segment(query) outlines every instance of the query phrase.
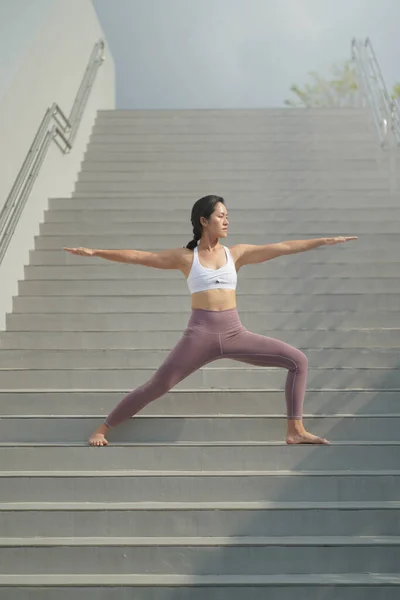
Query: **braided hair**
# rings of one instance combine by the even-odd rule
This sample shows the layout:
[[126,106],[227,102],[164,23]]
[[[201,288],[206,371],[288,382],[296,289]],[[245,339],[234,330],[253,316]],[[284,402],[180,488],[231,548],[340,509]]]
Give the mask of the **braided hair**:
[[202,233],[202,227],[200,222],[200,218],[203,217],[208,220],[211,216],[215,209],[216,204],[220,202],[224,205],[224,198],[214,195],[209,195],[199,199],[193,206],[191,214],[191,221],[193,228],[193,239],[185,247],[193,251],[201,237]]

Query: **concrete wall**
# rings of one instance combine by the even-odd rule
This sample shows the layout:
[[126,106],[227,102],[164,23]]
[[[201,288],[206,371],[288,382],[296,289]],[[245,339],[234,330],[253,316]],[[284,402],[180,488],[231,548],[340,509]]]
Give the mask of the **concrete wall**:
[[42,26],[48,17],[54,4],[54,0],[35,0],[33,3],[28,0],[0,0],[0,75],[0,99],[10,85],[13,77],[17,72],[21,65],[25,56]]
[[[104,35],[90,0],[40,0],[34,3],[29,0],[16,0],[12,10],[5,10],[1,4],[0,54],[7,59],[0,89],[0,160],[2,175],[0,179],[0,210],[4,204],[45,112],[54,101],[58,103],[65,114],[69,114],[95,42]],[[63,155],[56,145],[52,144],[0,268],[0,329],[5,329],[5,314],[12,311],[12,297],[18,293],[18,280],[23,278],[23,268],[29,259],[29,251],[34,245],[34,236],[38,234],[40,222],[47,207],[49,197],[70,195],[72,191],[94,121],[98,109],[111,109],[115,107],[115,86],[114,63],[106,44],[106,60],[100,68],[72,151],[69,155]]]

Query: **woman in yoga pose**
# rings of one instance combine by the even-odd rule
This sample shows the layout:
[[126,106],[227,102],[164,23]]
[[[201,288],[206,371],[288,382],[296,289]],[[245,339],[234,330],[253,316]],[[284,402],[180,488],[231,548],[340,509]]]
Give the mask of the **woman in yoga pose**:
[[204,365],[221,358],[229,358],[253,365],[284,368],[288,371],[285,388],[287,423],[286,443],[291,444],[329,444],[327,440],[307,432],[302,421],[302,413],[306,384],[308,361],[303,352],[279,340],[252,333],[242,326],[236,307],[236,295],[237,273],[244,265],[259,263],[284,255],[299,253],[325,245],[332,245],[357,239],[357,237],[341,237],[288,241],[264,245],[237,244],[228,249],[218,241],[227,237],[229,221],[224,199],[218,196],[206,196],[197,201],[192,208],[193,239],[186,247],[156,252],[133,250],[109,250],[81,248],[63,248],[72,254],[98,257],[119,262],[138,264],[155,268],[180,270],[186,278],[192,299],[192,313],[183,335],[151,379],[126,395],[90,437],[89,444],[95,446],[108,445],[105,435],[109,429],[136,414],[150,402],[162,396],[186,377]]

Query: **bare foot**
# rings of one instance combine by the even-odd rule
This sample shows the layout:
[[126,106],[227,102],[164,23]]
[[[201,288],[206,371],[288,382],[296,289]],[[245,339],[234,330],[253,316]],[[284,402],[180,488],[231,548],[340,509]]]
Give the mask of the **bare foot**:
[[288,419],[287,425],[286,442],[288,444],[317,444],[330,445],[329,441],[324,438],[319,437],[306,431],[302,419]]
[[303,432],[298,432],[293,434],[287,435],[286,440],[286,444],[317,444],[330,445],[330,442],[324,438],[319,437],[304,430]]
[[103,424],[98,427],[90,437],[89,440],[89,444],[92,446],[104,446],[108,445],[108,441],[106,439],[104,434],[108,431],[109,428],[104,424]]

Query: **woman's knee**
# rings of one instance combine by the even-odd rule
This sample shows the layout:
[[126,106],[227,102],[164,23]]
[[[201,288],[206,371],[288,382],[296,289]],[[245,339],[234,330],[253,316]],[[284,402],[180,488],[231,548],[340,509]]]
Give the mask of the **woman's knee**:
[[291,369],[289,369],[298,372],[307,371],[308,367],[308,359],[306,355],[302,352],[298,350],[293,358],[293,365]]
[[303,369],[307,369],[308,367],[308,359],[306,355],[302,352],[300,352],[300,358],[299,367]]
[[164,376],[156,373],[146,384],[146,392],[152,397],[157,398],[169,392],[176,384],[176,378],[169,376]]

